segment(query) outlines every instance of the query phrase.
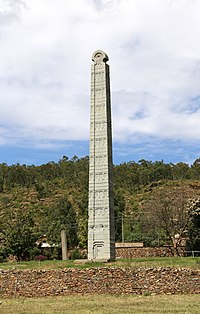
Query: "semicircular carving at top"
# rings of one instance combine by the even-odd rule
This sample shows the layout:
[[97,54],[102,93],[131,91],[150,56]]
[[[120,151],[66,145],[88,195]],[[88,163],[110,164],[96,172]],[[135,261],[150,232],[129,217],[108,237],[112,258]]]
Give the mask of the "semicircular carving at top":
[[106,63],[109,59],[106,53],[101,50],[98,50],[94,52],[92,56],[92,62],[93,60],[95,64],[99,64],[103,62],[105,62]]

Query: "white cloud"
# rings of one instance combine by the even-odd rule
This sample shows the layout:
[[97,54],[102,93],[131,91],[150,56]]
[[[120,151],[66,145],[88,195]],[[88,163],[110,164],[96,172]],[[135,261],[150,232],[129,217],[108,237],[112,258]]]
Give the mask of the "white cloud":
[[22,8],[26,7],[25,6],[25,2],[22,0],[1,0],[0,3],[0,24],[1,28],[3,26],[11,23],[18,20],[21,13]]
[[156,137],[163,139],[199,141],[200,128],[199,124],[200,108],[199,92],[200,70],[200,21],[199,17],[200,1],[180,0],[169,1],[165,0],[104,0],[100,1],[84,0],[26,0],[22,1],[0,0],[0,145],[4,145],[8,140],[14,143],[33,143],[49,145],[64,140],[87,140],[89,136],[89,96],[91,55],[97,49],[104,49],[110,57],[111,74],[114,141],[135,143],[147,137]]

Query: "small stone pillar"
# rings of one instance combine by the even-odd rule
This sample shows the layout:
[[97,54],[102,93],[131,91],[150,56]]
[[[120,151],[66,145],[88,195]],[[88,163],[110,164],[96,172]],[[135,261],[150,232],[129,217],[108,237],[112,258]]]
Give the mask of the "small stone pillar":
[[67,246],[66,231],[64,230],[61,231],[61,235],[62,251],[62,260],[67,260]]

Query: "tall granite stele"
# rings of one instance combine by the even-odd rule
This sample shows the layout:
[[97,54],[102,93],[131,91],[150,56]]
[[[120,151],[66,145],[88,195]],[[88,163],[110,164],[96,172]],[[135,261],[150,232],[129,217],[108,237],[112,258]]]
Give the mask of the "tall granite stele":
[[91,67],[91,94],[90,129],[90,151],[89,174],[89,206],[88,210],[89,214],[88,227],[88,260],[115,260],[115,239],[113,194],[112,163],[112,143],[111,120],[110,84],[109,69],[109,65],[107,64],[108,58],[107,54],[100,50],[93,53],[92,59],[94,63]]

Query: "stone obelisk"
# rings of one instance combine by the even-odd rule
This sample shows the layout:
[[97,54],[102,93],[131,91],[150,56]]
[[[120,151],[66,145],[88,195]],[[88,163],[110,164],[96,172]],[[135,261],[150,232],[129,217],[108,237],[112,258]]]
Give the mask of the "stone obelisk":
[[88,210],[89,214],[88,227],[88,260],[115,260],[115,242],[113,194],[112,163],[112,143],[111,120],[110,82],[109,65],[107,64],[108,58],[107,54],[100,50],[97,50],[92,57],[93,63],[91,67],[91,96],[90,119],[90,150],[89,173],[89,206]]

